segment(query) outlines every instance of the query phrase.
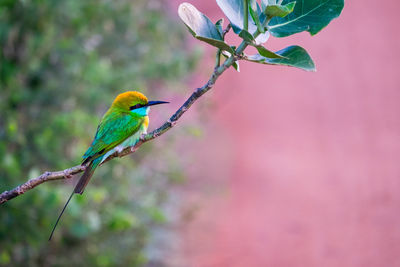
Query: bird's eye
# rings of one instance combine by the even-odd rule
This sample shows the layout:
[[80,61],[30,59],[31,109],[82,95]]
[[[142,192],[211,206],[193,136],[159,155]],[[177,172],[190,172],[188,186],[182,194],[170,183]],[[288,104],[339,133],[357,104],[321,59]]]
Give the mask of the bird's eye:
[[130,107],[130,110],[133,110],[141,107],[144,105],[138,104],[135,105]]

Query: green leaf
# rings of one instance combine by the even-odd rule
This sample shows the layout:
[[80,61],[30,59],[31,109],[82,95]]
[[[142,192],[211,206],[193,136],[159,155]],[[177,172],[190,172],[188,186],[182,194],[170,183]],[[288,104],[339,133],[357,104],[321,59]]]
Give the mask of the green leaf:
[[256,0],[250,0],[249,11],[250,14],[257,27],[258,31],[261,33],[265,33],[265,27],[263,27],[261,22],[260,21],[258,9],[259,9],[258,2],[257,4]]
[[275,58],[268,58],[263,56],[259,54],[248,56],[247,60],[263,64],[276,65],[281,65],[290,66],[302,69],[308,71],[316,71],[315,66],[311,58],[305,49],[299,46],[290,46],[286,48],[275,52],[275,53],[284,57],[279,59]]
[[[232,26],[233,31],[238,35],[243,30],[244,6],[245,1],[241,0],[216,0],[218,5],[229,20]],[[257,27],[256,22],[253,21],[252,16],[249,16],[248,19],[249,20],[248,27],[248,32],[253,35],[257,31]],[[269,32],[266,32],[261,34],[255,39],[257,43],[263,43],[267,41],[269,36]],[[259,21],[262,23],[262,20]]]
[[239,62],[237,61],[235,61],[232,65],[237,72],[240,72]]
[[[344,0],[304,0],[302,1],[298,1],[294,8],[293,12],[283,18],[277,17],[272,18],[268,26],[268,28],[272,35],[276,37],[284,37],[307,30],[312,35],[314,35],[320,31],[329,24],[331,20],[339,16],[344,6]],[[284,0],[282,3],[286,5],[292,0]]]
[[197,39],[205,42],[226,51],[233,52],[232,48],[227,44],[223,40],[222,35],[218,29],[211,21],[209,18],[200,12],[192,5],[188,3],[182,3],[178,9],[178,13],[180,17],[187,27],[193,36]]
[[255,42],[254,38],[248,31],[244,30],[243,30],[239,33],[239,37],[240,37],[250,44]]
[[[223,12],[229,20],[232,26],[233,31],[237,34],[239,34],[241,30],[243,30],[244,7],[245,1],[241,0],[240,0],[216,0],[217,3]],[[254,33],[257,29],[255,25],[251,20],[249,16],[248,30],[249,32]]]
[[223,18],[219,20],[215,23],[215,25],[217,29],[221,35],[222,37],[223,35],[223,24],[224,20]]
[[261,45],[257,45],[255,46],[254,46],[257,50],[261,56],[263,56],[267,58],[285,58],[285,57],[279,54],[273,52],[265,48],[265,47]]
[[296,2],[292,2],[285,5],[268,5],[265,10],[265,14],[269,17],[277,17],[275,16],[282,17],[282,18],[293,12]]
[[[238,73],[239,72],[240,72],[239,62],[238,61],[234,61],[232,65]],[[222,55],[226,58],[229,58],[231,55],[232,54],[226,51],[222,51]]]

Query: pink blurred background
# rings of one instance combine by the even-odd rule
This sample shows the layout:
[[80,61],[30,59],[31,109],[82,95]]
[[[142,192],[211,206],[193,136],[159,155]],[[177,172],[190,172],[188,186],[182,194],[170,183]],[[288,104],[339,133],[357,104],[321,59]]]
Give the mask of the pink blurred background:
[[[196,155],[188,169],[190,176],[186,187],[188,216],[188,222],[181,230],[182,238],[180,253],[181,266],[400,266],[400,106],[400,73],[398,65],[400,59],[399,14],[400,5],[398,1],[347,0],[341,16],[313,38],[305,33],[282,39],[271,38],[267,45],[276,50],[295,44],[303,46],[311,55],[317,66],[317,73],[312,73],[286,67],[276,67],[240,62],[241,73],[230,70],[223,74],[212,91],[199,101],[213,103],[201,111],[207,119],[205,135],[201,140],[192,140]],[[215,21],[223,15],[214,1],[189,1]],[[211,49],[202,69],[203,75],[192,82],[190,88],[203,85],[212,67]],[[188,123],[191,117],[185,115],[180,124]],[[174,0],[171,6],[175,11],[180,1]]]

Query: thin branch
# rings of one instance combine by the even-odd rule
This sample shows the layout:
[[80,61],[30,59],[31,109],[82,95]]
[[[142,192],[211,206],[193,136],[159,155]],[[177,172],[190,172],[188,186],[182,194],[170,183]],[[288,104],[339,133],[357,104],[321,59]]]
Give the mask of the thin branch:
[[248,31],[248,11],[249,7],[248,6],[248,1],[250,0],[246,0],[244,1],[244,5],[243,9],[244,7],[243,13],[244,11],[243,18],[243,29],[247,31]]
[[[222,52],[222,51],[223,50],[219,49],[218,48],[216,56],[216,60],[214,70],[218,68],[220,65],[220,60]],[[228,33],[231,28],[231,24],[229,22],[227,26],[222,32],[222,39],[224,40],[226,34]]]
[[0,194],[0,204],[1,204],[24,193],[45,182],[55,180],[61,179],[70,178],[75,174],[79,173],[85,170],[85,166],[78,165],[62,171],[50,172],[46,172],[35,178],[31,179],[24,183],[9,191],[5,191]]
[[[109,156],[102,164],[116,157],[122,157],[132,153],[143,144],[160,136],[175,126],[180,117],[190,108],[195,101],[212,88],[219,76],[237,60],[236,56],[232,55],[220,66],[214,69],[214,70],[206,84],[201,87],[196,89],[184,103],[164,124],[155,130],[147,134],[141,136],[140,139],[135,146],[126,148],[120,153],[117,152]],[[9,200],[27,192],[28,191],[45,182],[50,181],[69,178],[76,174],[83,172],[87,166],[78,165],[62,171],[50,172],[46,172],[35,178],[31,179],[24,183],[9,191],[5,191],[0,194],[0,204],[4,203]],[[237,54],[241,54],[248,45],[243,41],[237,49]],[[230,23],[227,27],[224,32],[228,32],[230,28]]]
[[221,51],[223,50],[219,49],[218,50],[216,54],[216,58],[215,65],[214,69],[219,67],[220,65]]

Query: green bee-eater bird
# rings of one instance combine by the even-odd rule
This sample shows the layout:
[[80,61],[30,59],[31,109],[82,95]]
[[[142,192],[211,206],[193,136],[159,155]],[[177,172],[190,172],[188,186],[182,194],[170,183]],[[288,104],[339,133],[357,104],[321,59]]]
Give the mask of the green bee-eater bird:
[[117,96],[110,107],[101,120],[94,138],[90,146],[83,156],[83,160],[82,165],[89,163],[71,195],[64,206],[52,230],[49,240],[51,240],[55,229],[66,207],[75,193],[82,194],[85,188],[93,174],[96,168],[100,164],[116,151],[121,152],[124,148],[135,145],[139,140],[141,135],[146,133],[148,128],[149,120],[148,114],[151,106],[160,104],[169,103],[164,101],[149,101],[142,93],[134,91],[128,91]]

